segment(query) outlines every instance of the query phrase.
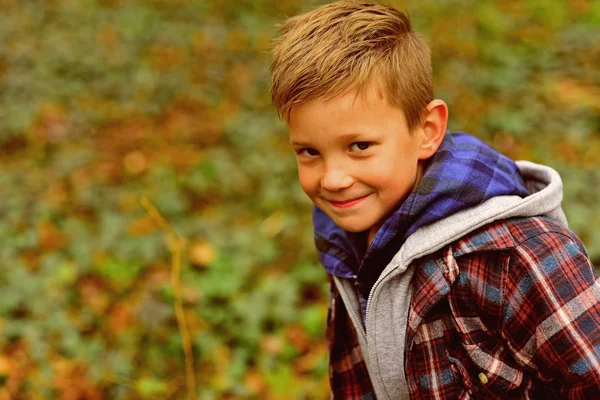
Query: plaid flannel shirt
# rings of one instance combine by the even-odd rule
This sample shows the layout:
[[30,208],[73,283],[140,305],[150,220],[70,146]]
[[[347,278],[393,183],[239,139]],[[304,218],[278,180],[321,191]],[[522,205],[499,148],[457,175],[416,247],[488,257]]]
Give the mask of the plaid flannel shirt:
[[[573,233],[547,218],[535,217],[494,222],[469,234],[435,253],[415,261],[411,267],[415,269],[412,283],[413,289],[408,318],[405,354],[406,375],[411,399],[537,399],[544,398],[600,399],[600,283],[580,241]],[[373,389],[355,331],[335,284],[331,280],[331,297],[328,324],[331,390],[333,399],[374,399]]]

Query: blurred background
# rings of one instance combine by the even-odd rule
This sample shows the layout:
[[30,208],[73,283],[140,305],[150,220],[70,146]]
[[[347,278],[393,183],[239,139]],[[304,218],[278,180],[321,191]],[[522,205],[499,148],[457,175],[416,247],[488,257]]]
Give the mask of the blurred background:
[[[328,399],[327,354],[324,335],[327,297],[326,278],[313,249],[309,202],[297,184],[294,154],[288,147],[285,127],[272,109],[268,92],[269,43],[284,18],[320,5],[324,1],[128,0],[0,0],[0,399]],[[509,156],[548,164],[563,174],[565,194],[564,207],[573,230],[582,238],[596,266],[600,262],[600,1],[525,0],[521,1],[417,0],[390,2],[409,13],[417,30],[427,37],[432,48],[436,94],[450,105],[451,129],[472,132]]]

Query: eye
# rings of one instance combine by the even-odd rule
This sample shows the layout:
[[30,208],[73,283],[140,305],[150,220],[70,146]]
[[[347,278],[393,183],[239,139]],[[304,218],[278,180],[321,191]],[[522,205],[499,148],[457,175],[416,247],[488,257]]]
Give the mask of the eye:
[[364,151],[368,149],[371,145],[371,143],[369,142],[354,142],[350,147],[351,151],[356,152]]
[[320,153],[316,150],[312,148],[303,148],[297,151],[297,153],[298,155],[302,155],[312,157],[318,156],[319,154]]

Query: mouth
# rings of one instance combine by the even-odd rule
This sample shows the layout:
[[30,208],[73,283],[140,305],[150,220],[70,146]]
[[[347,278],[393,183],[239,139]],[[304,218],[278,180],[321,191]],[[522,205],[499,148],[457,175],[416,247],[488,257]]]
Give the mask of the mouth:
[[338,201],[328,200],[329,203],[335,208],[341,209],[345,209],[353,207],[363,202],[369,195],[369,194],[366,195],[358,198],[347,200],[342,201]]

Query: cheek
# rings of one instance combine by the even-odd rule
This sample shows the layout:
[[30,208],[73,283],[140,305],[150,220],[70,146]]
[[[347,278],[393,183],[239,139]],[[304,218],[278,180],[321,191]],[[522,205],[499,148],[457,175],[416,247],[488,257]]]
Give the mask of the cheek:
[[360,174],[365,182],[370,182],[372,186],[375,186],[382,189],[401,186],[404,182],[408,180],[407,177],[410,173],[406,168],[403,168],[392,160],[387,161],[378,163],[370,168],[364,168]]
[[318,189],[318,179],[315,173],[309,169],[298,166],[298,172],[299,182],[304,192],[309,196],[313,196]]
[[413,186],[416,173],[416,166],[408,165],[400,165],[392,163],[388,163],[385,168],[381,168],[376,171],[372,171],[368,179],[371,185],[379,190],[380,196],[390,201],[394,201],[405,196],[407,192],[411,191]]

